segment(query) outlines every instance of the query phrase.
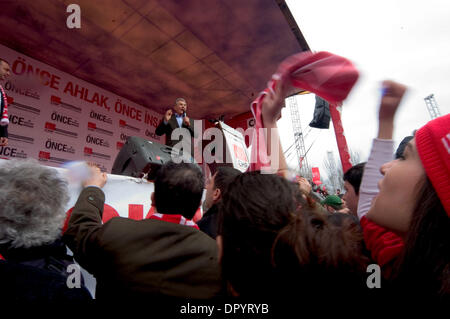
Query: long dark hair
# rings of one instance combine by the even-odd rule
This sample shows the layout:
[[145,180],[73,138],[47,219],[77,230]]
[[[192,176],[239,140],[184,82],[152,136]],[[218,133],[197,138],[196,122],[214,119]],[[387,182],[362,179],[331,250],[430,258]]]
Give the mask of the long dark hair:
[[307,296],[311,298],[326,295],[336,297],[333,292],[341,291],[347,288],[355,292],[367,287],[365,278],[366,260],[361,252],[362,234],[356,226],[344,221],[341,226],[334,225],[320,209],[301,197],[291,183],[279,176],[251,172],[241,174],[233,180],[224,195],[219,210],[219,233],[222,237],[223,248],[222,267],[224,277],[241,297],[256,297],[273,298]]
[[330,297],[337,298],[339,293],[348,290],[346,297],[354,296],[367,290],[366,281],[366,268],[369,261],[362,253],[362,244],[363,238],[362,233],[357,224],[352,223],[350,219],[344,219],[340,226],[335,225],[326,214],[318,209],[304,208],[296,214],[291,215],[291,222],[280,231],[272,247],[272,263],[281,275],[285,274],[285,282],[290,282],[297,287],[297,293],[313,296]]
[[293,189],[287,180],[279,176],[266,174],[260,174],[260,172],[248,172],[239,175],[230,183],[219,206],[219,212],[218,233],[223,237],[223,247],[222,268],[224,277],[229,281],[235,291],[244,296],[264,295],[273,291],[271,287],[275,284],[274,276],[268,275],[274,273],[270,261],[270,249],[277,234],[290,221],[290,214],[296,210]]
[[450,220],[438,196],[429,179],[426,177],[418,183],[417,202],[411,220],[408,233],[405,239],[405,247],[396,264],[396,270],[393,277],[395,286],[407,292],[428,297],[435,297],[448,298],[450,295]]

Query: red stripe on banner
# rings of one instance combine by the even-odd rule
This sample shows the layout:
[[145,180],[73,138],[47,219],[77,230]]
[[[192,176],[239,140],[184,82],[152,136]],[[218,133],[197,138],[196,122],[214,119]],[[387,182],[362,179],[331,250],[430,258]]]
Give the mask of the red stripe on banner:
[[39,153],[39,159],[48,159],[46,160],[50,159],[50,154],[49,152],[41,151]]
[[[104,204],[102,222],[105,223],[114,217],[120,217],[118,213],[114,208],[107,204]],[[72,207],[66,212],[66,216],[64,224],[62,230],[62,234],[64,234],[68,227],[68,224],[72,214],[74,207]],[[143,219],[142,218],[143,213],[141,211],[141,218],[139,219]],[[133,205],[136,206],[141,206],[143,205]],[[131,212],[130,214],[130,219],[131,217]],[[143,206],[142,208],[143,211]]]
[[54,123],[46,122],[45,125],[45,129],[51,130],[55,130],[56,129],[56,125]]
[[120,217],[118,213],[114,208],[107,204],[104,204],[103,218],[102,219],[103,223],[105,223],[111,219],[112,218],[116,217]]
[[129,218],[131,219],[138,220],[142,220],[143,218],[143,205],[129,204]]
[[52,95],[51,98],[51,102],[57,103],[61,103],[61,98],[57,96]]

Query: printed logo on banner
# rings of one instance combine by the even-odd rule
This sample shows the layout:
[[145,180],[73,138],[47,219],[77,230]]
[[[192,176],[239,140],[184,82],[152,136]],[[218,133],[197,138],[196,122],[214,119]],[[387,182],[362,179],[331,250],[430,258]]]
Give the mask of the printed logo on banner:
[[71,154],[75,154],[75,149],[74,147],[63,142],[62,142],[48,138],[45,143],[44,145],[46,149],[50,150],[54,150],[57,151]]
[[51,153],[46,151],[39,151],[38,160],[44,162],[49,162],[53,163],[62,164],[67,162],[70,160],[62,158],[51,156]]
[[21,142],[23,143],[34,144],[34,138],[29,137],[16,134],[12,133],[8,133],[9,137],[7,138],[11,141]]
[[157,135],[153,132],[148,131],[150,130],[146,130],[145,133],[146,136],[149,137],[154,138],[152,139],[160,140],[160,136]]
[[110,155],[103,154],[98,152],[94,152],[94,151],[92,148],[88,147],[84,147],[84,156],[89,157],[94,157],[103,159],[108,160],[112,159]]
[[109,148],[110,146],[109,142],[106,140],[102,138],[88,134],[86,137],[86,143],[104,147]]
[[24,152],[24,150],[16,148],[18,147],[8,146],[1,146],[0,149],[0,158],[2,159],[17,158],[26,159],[28,156],[28,154]]
[[40,96],[39,96],[38,92],[35,91],[28,88],[25,89],[20,87],[16,85],[10,81],[7,81],[4,86],[5,91],[9,91],[16,94],[40,100]]
[[93,119],[104,122],[110,124],[112,124],[112,118],[108,116],[101,113],[97,112],[93,110],[91,110],[91,112],[89,114],[90,118]]
[[121,132],[120,137],[121,140],[126,142],[127,140],[130,136],[127,135],[123,133],[122,134]]
[[63,102],[60,97],[53,95],[52,95],[50,100],[51,104],[55,105],[77,113],[81,113],[82,109],[79,107],[72,105],[68,103]]
[[53,111],[50,116],[51,120],[57,122],[71,126],[78,127],[79,127],[79,124],[78,119],[72,117],[62,113],[55,111]]
[[50,122],[46,122],[44,128],[45,131],[49,133],[53,133],[65,136],[76,138],[78,137],[78,133],[70,131],[63,129],[57,127],[56,124]]
[[236,160],[238,165],[243,168],[244,168],[248,167],[249,163],[248,163],[249,161],[247,157],[246,153],[243,148],[236,144],[233,144],[233,146],[234,156]]
[[[10,128],[9,135],[10,145],[1,150],[0,156],[11,157],[22,157],[35,158],[44,161],[58,163],[46,165],[56,166],[69,160],[74,160],[75,155],[79,155],[85,146],[93,152],[82,158],[103,163],[103,169],[111,168],[113,157],[123,146],[128,136],[141,135],[151,140],[162,140],[154,132],[154,127],[157,127],[162,115],[155,112],[149,112],[140,105],[131,105],[116,95],[94,85],[83,82],[69,74],[55,70],[40,62],[0,45],[0,49],[12,63],[10,72],[15,76],[2,84],[6,92],[10,108],[9,112]],[[115,131],[118,123],[120,128],[119,134]],[[113,106],[116,115],[110,114]],[[86,124],[88,129],[84,135],[79,132],[86,130]],[[124,134],[118,138],[121,130]],[[84,136],[86,141],[80,144]]]
[[88,122],[88,130],[103,134],[110,136],[114,135],[113,134],[113,132],[111,131],[106,130],[99,127],[97,127],[96,123],[90,122]]
[[8,106],[8,108],[15,109],[26,112],[31,113],[36,115],[40,115],[40,110],[31,106],[19,103],[14,101],[14,98],[7,96]]
[[10,124],[17,126],[21,126],[29,128],[34,128],[34,123],[29,119],[27,119],[23,116],[19,116],[12,114],[9,115],[9,120]]
[[119,120],[119,126],[122,128],[126,128],[130,130],[137,131],[135,132],[140,132],[140,129],[136,127],[130,125],[126,123],[127,122],[123,120]]

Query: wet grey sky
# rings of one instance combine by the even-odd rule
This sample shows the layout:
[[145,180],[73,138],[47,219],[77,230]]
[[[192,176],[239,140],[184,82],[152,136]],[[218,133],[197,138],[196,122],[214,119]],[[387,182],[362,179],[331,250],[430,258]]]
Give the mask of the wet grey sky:
[[[369,1],[345,0],[338,1],[332,0],[286,0],[288,5],[311,49],[315,51],[328,51],[345,57],[354,62],[360,72],[360,77],[353,90],[343,105],[342,120],[349,149],[360,152],[364,161],[370,152],[371,142],[377,131],[377,116],[380,93],[379,88],[382,80],[389,79],[406,84],[410,88],[396,116],[394,138],[396,145],[407,135],[430,120],[424,98],[433,92],[442,115],[450,113],[450,2],[443,0],[430,0],[426,1],[412,0],[380,0],[375,2]],[[323,160],[328,150],[332,150],[338,159],[338,153],[332,123],[329,130],[313,129],[305,139],[306,149],[315,141],[308,155],[309,166],[319,166],[323,174]],[[314,95],[298,97],[303,130],[305,132],[312,118],[314,106]],[[280,121],[282,144],[285,149],[293,143],[293,136],[289,112],[286,108]],[[296,157],[292,155],[290,165],[295,165]]]

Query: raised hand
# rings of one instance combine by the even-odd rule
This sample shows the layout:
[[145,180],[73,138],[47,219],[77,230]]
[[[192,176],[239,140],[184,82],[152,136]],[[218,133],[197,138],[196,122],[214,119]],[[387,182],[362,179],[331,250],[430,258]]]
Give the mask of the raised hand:
[[101,188],[106,184],[107,180],[107,174],[101,171],[99,167],[93,165],[89,165],[90,167],[90,177],[82,183],[83,187],[90,186],[96,186]]
[[299,186],[299,188],[304,194],[308,194],[311,192],[312,188],[311,184],[309,182],[306,178],[302,177],[298,177],[300,178],[297,178],[297,182]]
[[383,139],[392,139],[393,131],[394,118],[401,101],[407,89],[407,87],[399,83],[392,81],[387,80],[382,82],[383,95],[380,103],[379,114],[379,125],[378,138]]
[[383,81],[382,86],[383,90],[383,94],[380,105],[379,114],[379,119],[390,119],[394,117],[400,103],[407,89],[407,87],[399,83],[387,80],[388,81]]
[[263,122],[265,127],[270,127],[277,122],[281,115],[281,111],[284,106],[284,96],[283,91],[281,85],[277,85],[274,91],[270,90],[264,98],[262,102],[262,114]]
[[165,121],[168,122],[172,116],[173,112],[172,109],[168,109],[165,114],[164,117]]

